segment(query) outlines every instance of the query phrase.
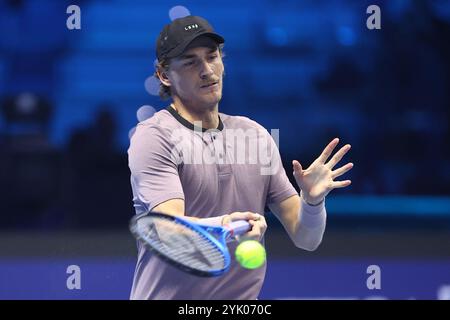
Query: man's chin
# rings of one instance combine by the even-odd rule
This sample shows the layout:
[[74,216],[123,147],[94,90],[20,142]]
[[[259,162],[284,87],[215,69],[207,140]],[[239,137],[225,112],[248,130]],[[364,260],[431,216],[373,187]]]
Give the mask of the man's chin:
[[214,106],[219,103],[222,97],[222,95],[220,94],[216,94],[214,95],[202,96],[199,100],[201,104],[209,106]]
[[203,95],[199,95],[191,96],[190,99],[181,99],[187,106],[189,105],[198,110],[198,111],[202,110],[213,109],[220,101],[222,97],[222,93],[211,93],[213,94]]

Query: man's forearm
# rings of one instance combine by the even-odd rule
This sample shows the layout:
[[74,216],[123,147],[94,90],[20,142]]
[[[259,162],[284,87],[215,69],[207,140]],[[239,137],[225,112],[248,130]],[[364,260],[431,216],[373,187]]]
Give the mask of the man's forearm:
[[326,225],[326,217],[325,200],[316,206],[312,206],[306,203],[304,199],[301,198],[298,226],[292,238],[293,241],[297,247],[310,251],[316,250],[320,244],[322,240]]
[[205,225],[212,226],[222,226],[223,222],[222,224],[224,217],[227,215],[224,215],[220,216],[205,218],[200,218],[188,216],[184,216],[180,217],[183,218],[192,222]]

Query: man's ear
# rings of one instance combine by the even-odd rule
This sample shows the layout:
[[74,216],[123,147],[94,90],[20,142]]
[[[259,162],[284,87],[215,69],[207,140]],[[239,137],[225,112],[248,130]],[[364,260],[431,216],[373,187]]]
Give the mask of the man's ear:
[[167,75],[167,71],[163,71],[162,69],[157,69],[157,71],[156,72],[158,77],[162,84],[168,87],[170,87],[171,86],[170,81]]

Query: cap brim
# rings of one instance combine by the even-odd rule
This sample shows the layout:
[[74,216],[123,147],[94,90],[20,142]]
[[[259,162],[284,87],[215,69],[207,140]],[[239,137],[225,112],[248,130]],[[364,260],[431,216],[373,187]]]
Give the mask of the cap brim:
[[217,42],[219,44],[221,44],[225,42],[224,38],[218,34],[217,33],[209,32],[203,32],[205,33],[196,34],[189,38],[182,44],[170,51],[166,56],[166,58],[174,58],[182,54],[186,49],[192,42],[193,41],[199,37],[203,36],[207,36],[211,38]]

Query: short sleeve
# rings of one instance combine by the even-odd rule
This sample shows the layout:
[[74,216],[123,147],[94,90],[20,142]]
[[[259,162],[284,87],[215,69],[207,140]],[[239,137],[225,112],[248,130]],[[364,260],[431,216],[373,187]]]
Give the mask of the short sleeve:
[[270,176],[266,204],[279,203],[293,195],[298,194],[297,192],[290,182],[283,167],[279,150],[272,136],[267,133],[268,139],[269,139],[268,146],[270,149],[269,151],[271,155],[271,165],[269,170],[267,170],[267,174]]
[[184,200],[184,195],[178,171],[178,167],[176,159],[172,154],[173,148],[171,143],[168,139],[169,135],[165,133],[163,129],[153,126],[139,124],[131,140],[128,152],[129,167],[131,172],[131,183],[133,191],[133,200],[136,211],[138,213],[150,210],[159,204],[168,200],[178,198]]

